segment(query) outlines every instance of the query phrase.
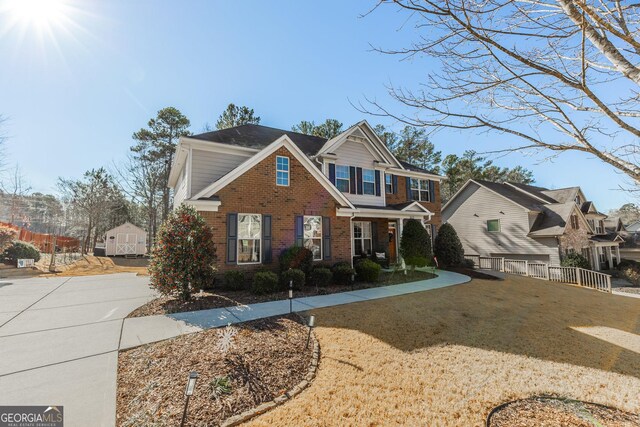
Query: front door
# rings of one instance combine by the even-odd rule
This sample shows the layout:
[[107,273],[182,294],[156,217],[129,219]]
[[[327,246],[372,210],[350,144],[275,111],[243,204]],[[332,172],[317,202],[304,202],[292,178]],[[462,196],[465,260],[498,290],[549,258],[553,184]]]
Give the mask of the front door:
[[391,264],[397,263],[397,226],[396,222],[389,222],[388,228],[389,242],[389,256]]

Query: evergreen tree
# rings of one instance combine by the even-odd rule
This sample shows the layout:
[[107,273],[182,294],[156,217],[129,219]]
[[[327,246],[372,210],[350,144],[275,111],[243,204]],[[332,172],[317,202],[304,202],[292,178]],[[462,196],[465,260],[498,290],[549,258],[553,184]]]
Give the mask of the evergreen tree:
[[432,257],[431,239],[425,227],[417,220],[413,219],[409,219],[404,225],[400,245],[400,253],[406,264],[410,266],[412,271],[417,267],[423,267],[427,265]]
[[434,253],[441,267],[455,267],[461,265],[464,260],[464,250],[457,234],[453,226],[445,222],[439,229],[434,242]]
[[259,124],[261,119],[260,117],[255,115],[254,110],[244,106],[237,106],[231,102],[219,117],[216,123],[216,128],[219,130],[238,126],[246,124]]

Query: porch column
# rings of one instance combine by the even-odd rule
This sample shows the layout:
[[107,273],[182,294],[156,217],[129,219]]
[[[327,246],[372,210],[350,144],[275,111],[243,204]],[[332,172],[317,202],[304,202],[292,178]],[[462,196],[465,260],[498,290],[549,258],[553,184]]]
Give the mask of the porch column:
[[599,250],[599,247],[597,246],[593,246],[592,257],[593,266],[593,270],[598,271],[600,271]]
[[621,261],[620,252],[620,247],[619,245],[620,244],[616,245],[616,258],[618,265]]
[[613,269],[613,263],[612,250],[611,246],[607,246],[606,248],[606,252],[609,268],[609,269]]
[[397,221],[397,234],[398,232],[397,241],[397,250],[396,248],[397,255],[397,260],[400,264],[402,269],[406,271],[406,266],[405,262],[400,253],[400,249],[403,230],[403,222],[402,218],[398,218]]

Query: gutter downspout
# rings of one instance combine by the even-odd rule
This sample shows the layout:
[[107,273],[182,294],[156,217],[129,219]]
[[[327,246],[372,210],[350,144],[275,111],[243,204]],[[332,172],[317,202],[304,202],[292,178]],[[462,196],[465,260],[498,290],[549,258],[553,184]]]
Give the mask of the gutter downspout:
[[350,223],[350,260],[352,270],[354,267],[354,263],[353,258],[354,260],[353,247],[354,242],[353,239],[353,221],[355,217],[355,213],[352,213],[351,217],[349,217]]

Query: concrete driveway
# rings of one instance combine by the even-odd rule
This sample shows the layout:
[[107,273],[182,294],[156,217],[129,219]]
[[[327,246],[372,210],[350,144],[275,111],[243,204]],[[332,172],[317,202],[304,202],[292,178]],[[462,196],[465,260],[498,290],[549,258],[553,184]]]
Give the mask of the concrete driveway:
[[128,313],[155,297],[154,291],[148,287],[148,278],[128,273],[97,276],[13,279],[0,279],[0,405],[64,405],[65,426],[113,426],[115,422],[115,410],[117,359],[123,320]]

